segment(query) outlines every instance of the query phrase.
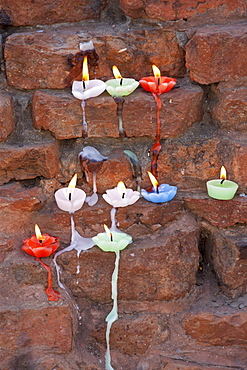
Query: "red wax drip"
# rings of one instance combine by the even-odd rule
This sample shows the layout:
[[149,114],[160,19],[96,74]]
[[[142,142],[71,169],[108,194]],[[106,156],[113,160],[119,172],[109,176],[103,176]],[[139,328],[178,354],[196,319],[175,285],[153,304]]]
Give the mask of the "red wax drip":
[[152,157],[151,168],[151,172],[157,179],[158,175],[158,170],[157,172],[158,163],[157,165],[159,154],[162,148],[160,141],[161,124],[160,117],[160,113],[162,106],[162,102],[160,98],[157,94],[152,93],[156,103],[156,141],[152,148]]
[[44,263],[42,262],[40,258],[36,258],[47,271],[48,273],[48,286],[46,290],[46,293],[48,297],[49,302],[50,301],[57,301],[62,297],[60,293],[56,291],[52,288],[52,272],[50,267]]
[[144,77],[140,79],[140,85],[147,91],[151,92],[155,100],[157,109],[156,112],[157,131],[156,134],[156,141],[152,148],[152,154],[151,173],[157,178],[158,173],[157,168],[157,163],[159,154],[161,149],[160,138],[160,112],[162,104],[161,100],[159,96],[164,93],[170,91],[174,87],[176,83],[176,79],[163,76],[158,77],[152,76],[149,77]]
[[55,291],[52,287],[52,275],[51,268],[40,260],[41,257],[48,257],[57,250],[60,244],[59,242],[59,238],[51,236],[48,234],[43,234],[44,240],[37,239],[36,235],[32,235],[31,238],[25,239],[23,242],[22,250],[23,250],[30,255],[35,257],[48,272],[48,286],[46,292],[49,301],[58,301],[61,296],[59,292]]

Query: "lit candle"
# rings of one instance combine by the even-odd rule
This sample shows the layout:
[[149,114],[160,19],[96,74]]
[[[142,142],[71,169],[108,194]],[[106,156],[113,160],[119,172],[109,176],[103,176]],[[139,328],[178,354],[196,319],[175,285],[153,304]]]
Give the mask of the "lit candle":
[[82,100],[83,122],[83,135],[85,138],[88,134],[88,129],[85,114],[85,101],[90,98],[95,97],[99,95],[104,92],[106,86],[104,82],[98,79],[89,80],[89,76],[87,60],[87,55],[85,55],[83,62],[82,81],[74,81],[72,85],[72,95],[78,99]]
[[55,199],[58,207],[62,210],[70,213],[71,214],[78,210],[82,207],[86,197],[86,195],[84,191],[75,187],[76,185],[77,178],[77,174],[76,173],[70,182],[67,188],[63,188],[56,191],[55,194]]
[[125,131],[123,127],[122,112],[124,100],[124,96],[128,96],[129,95],[138,87],[139,83],[139,82],[132,78],[123,78],[120,73],[117,67],[113,65],[113,68],[112,68],[115,79],[111,79],[107,81],[106,82],[106,89],[108,93],[112,96],[117,105],[117,113],[119,124],[119,133],[120,137],[125,137],[126,135]]
[[46,292],[49,301],[58,301],[61,296],[59,292],[55,291],[52,287],[52,275],[51,268],[39,259],[43,257],[48,257],[55,252],[60,245],[60,239],[57,237],[53,237],[46,233],[42,235],[38,225],[35,225],[35,235],[32,235],[29,239],[25,239],[23,242],[22,250],[32,256],[36,258],[47,271],[48,273],[48,286]]
[[177,81],[175,78],[165,77],[167,76],[161,76],[160,71],[158,67],[154,65],[152,65],[153,72],[154,76],[144,77],[141,78],[139,82],[142,87],[147,91],[151,92],[151,93],[156,95],[160,95],[171,90],[175,85]]
[[176,186],[172,186],[168,184],[163,184],[159,185],[157,179],[153,175],[152,173],[148,171],[148,174],[151,182],[153,186],[151,191],[147,191],[143,189],[141,191],[142,196],[147,200],[152,202],[155,203],[162,203],[167,202],[173,199],[177,192],[177,188]]
[[96,236],[92,238],[96,245],[104,251],[109,252],[115,252],[116,256],[115,263],[115,268],[112,275],[112,291],[113,307],[111,311],[106,318],[107,325],[106,334],[106,342],[107,346],[106,355],[106,370],[114,370],[111,365],[110,344],[110,330],[112,325],[118,318],[117,295],[117,286],[119,263],[120,255],[120,251],[127,247],[132,241],[132,237],[130,235],[109,230],[105,224],[106,233],[100,233]]
[[233,198],[238,188],[238,184],[232,181],[228,180],[226,180],[226,171],[224,166],[221,167],[220,175],[220,179],[211,180],[207,182],[207,187],[208,195],[213,198],[215,199],[222,200],[229,200]]
[[162,102],[160,98],[160,95],[171,90],[176,84],[176,79],[167,77],[165,76],[161,76],[159,68],[154,65],[152,67],[154,76],[144,77],[140,79],[140,85],[147,91],[151,92],[155,100],[156,104],[156,127],[157,125],[156,134],[156,141],[151,150],[152,152],[152,156],[151,171],[153,175],[157,177],[158,173],[157,168],[157,163],[160,151],[162,149],[160,141],[160,136],[161,132],[160,127],[161,127],[160,116],[160,111],[162,107]]
[[140,194],[138,191],[134,191],[131,189],[125,187],[124,183],[121,180],[116,187],[112,189],[108,190],[106,190],[106,194],[102,194],[105,201],[111,205],[116,208],[120,207],[124,207],[133,204],[140,198]]
[[55,192],[55,199],[58,207],[65,212],[69,212],[71,220],[71,242],[69,246],[60,251],[56,253],[53,260],[56,268],[57,273],[58,283],[61,288],[65,289],[64,285],[60,281],[60,268],[56,260],[58,256],[67,251],[70,251],[74,249],[77,250],[78,259],[81,252],[86,250],[92,247],[94,243],[91,238],[85,238],[80,235],[75,229],[75,225],[73,217],[75,211],[79,210],[83,206],[86,196],[85,192],[83,190],[76,188],[77,174],[75,174],[69,184],[67,188],[60,189]]

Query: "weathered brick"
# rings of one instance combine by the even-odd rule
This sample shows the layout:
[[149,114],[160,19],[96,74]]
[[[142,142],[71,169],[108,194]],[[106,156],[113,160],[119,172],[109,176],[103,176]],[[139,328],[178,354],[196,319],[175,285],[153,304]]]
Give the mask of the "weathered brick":
[[64,80],[68,75],[70,68],[68,61],[69,54],[76,54],[79,50],[79,43],[93,40],[96,51],[100,57],[97,78],[113,78],[111,67],[116,64],[124,77],[132,77],[138,79],[146,75],[152,74],[151,64],[157,64],[163,74],[167,74],[182,78],[185,72],[184,63],[184,53],[177,43],[175,32],[166,30],[159,27],[147,27],[143,28],[134,26],[129,29],[125,27],[110,28],[108,24],[96,26],[94,22],[83,29],[82,27],[58,28],[51,30],[43,30],[12,34],[7,39],[5,47],[6,70],[8,83],[18,88],[29,89],[47,88],[60,89],[66,86]]
[[[1,321],[3,324],[0,330],[0,342],[2,348],[14,351],[21,346],[25,346],[25,343],[34,346],[40,345],[41,346],[45,345],[49,348],[56,348],[60,353],[67,352],[71,349],[72,339],[72,333],[71,320],[69,312],[69,307],[62,307],[57,306],[53,307],[48,307],[44,308],[36,307],[32,307],[20,310],[20,313],[16,310],[1,310]],[[6,328],[5,322],[8,322],[8,327]]]
[[227,0],[205,0],[203,3],[197,0],[179,2],[178,4],[175,0],[162,1],[162,0],[155,1],[147,0],[120,0],[121,6],[126,15],[135,18],[149,18],[164,21],[168,21],[182,19],[188,20],[192,17],[194,22],[197,15],[200,22],[202,15],[207,15],[208,12],[212,18],[213,14],[219,17],[227,17],[233,15],[243,16],[246,12],[246,7],[244,1],[240,0],[235,1]]
[[247,84],[240,80],[238,80],[227,84],[225,83],[219,83],[216,89],[214,89],[216,96],[216,103],[212,109],[212,114],[213,118],[219,122],[222,127],[231,130],[231,129],[243,132],[243,133],[247,131],[247,118],[246,120],[247,112]]
[[[41,91],[36,91],[33,96],[32,110],[33,114],[33,126],[38,129],[42,128],[51,131],[57,139],[66,139],[80,137],[82,136],[82,114],[81,101],[76,99],[70,94],[61,93],[53,94]],[[192,124],[201,120],[203,115],[202,104],[203,91],[200,87],[181,82],[181,87],[170,92],[162,95],[163,106],[161,112],[161,119],[162,123],[161,136],[163,138],[181,136]],[[123,108],[123,124],[128,137],[150,136],[154,138],[156,134],[156,107],[155,102],[151,94],[144,92],[141,88],[126,98]],[[112,97],[106,93],[99,97],[88,100],[86,104],[86,118],[88,125],[89,137],[119,137],[118,126],[118,121],[116,112],[117,106]]]
[[0,240],[0,262],[2,262],[10,251],[12,251],[13,247],[13,239],[12,239],[1,237]]
[[[111,337],[112,349],[118,349],[125,353],[130,355],[143,354],[147,351],[152,341],[162,330],[162,328],[156,315],[149,315],[133,316],[125,315],[116,321],[111,331]],[[105,343],[105,325],[102,321],[102,324],[93,329],[92,335],[98,342]]]
[[[119,299],[130,301],[158,301],[175,299],[183,297],[191,290],[195,283],[195,275],[198,268],[199,255],[198,248],[198,232],[199,230],[194,218],[187,215],[176,221],[175,221],[168,226],[151,236],[144,235],[133,240],[133,243],[121,252],[121,257],[119,275]],[[86,297],[100,303],[111,302],[110,286],[111,276],[113,271],[115,254],[102,252],[99,248],[94,247],[87,252],[80,255],[80,264],[88,268],[81,268],[79,273],[76,274],[78,262],[76,255],[73,251],[62,254],[57,260],[59,264],[63,266],[62,280],[77,297]],[[70,279],[73,274],[75,279]]]
[[217,315],[212,313],[206,312],[200,312],[196,314],[190,314],[184,319],[184,323],[186,334],[191,336],[198,341],[202,343],[207,343],[208,345],[221,346],[246,345],[247,335],[247,313],[242,311],[238,311],[233,313]]
[[208,196],[205,189],[205,193],[201,193],[184,194],[183,199],[187,207],[195,214],[200,217],[209,221],[212,225],[220,227],[228,227],[234,225],[238,223],[243,223],[247,222],[247,208],[246,199],[239,196],[235,196],[232,200],[228,200],[226,201],[213,199]]
[[245,57],[247,41],[247,24],[236,24],[238,25],[204,27],[198,30],[186,46],[186,63],[187,67],[190,71],[190,77],[194,80],[202,84],[209,84],[221,81],[226,81],[230,79],[241,79],[242,77],[246,77],[247,61]]
[[21,180],[34,178],[38,176],[42,176],[47,178],[54,177],[58,171],[58,159],[59,157],[57,144],[53,140],[53,142],[30,144],[21,147],[17,145],[2,145],[0,148],[0,183],[1,185],[8,182],[12,179]]
[[[0,210],[1,226],[4,231],[3,242],[9,252],[9,238],[14,238],[14,244],[26,237],[26,234],[31,227],[32,233],[34,233],[34,224],[33,215],[42,208],[43,208],[46,203],[46,199],[44,195],[41,187],[35,186],[31,188],[26,188],[17,183],[10,183],[0,187]],[[13,223],[15,226],[13,229]]]
[[72,22],[76,22],[88,19],[97,19],[100,15],[101,11],[105,4],[105,1],[93,0],[89,2],[85,0],[76,0],[68,6],[68,3],[64,0],[59,0],[54,4],[54,2],[42,0],[38,2],[35,2],[31,0],[25,0],[25,3],[21,0],[15,0],[10,2],[7,0],[1,0],[1,9],[0,24],[4,26],[25,26],[48,25],[56,23]]
[[13,101],[12,97],[8,93],[2,92],[0,94],[0,141],[1,141],[5,140],[8,136],[8,135],[12,133],[14,129],[14,108]]
[[245,226],[236,226],[233,228],[219,231],[208,228],[209,235],[206,241],[205,247],[205,251],[208,257],[208,262],[210,263],[218,278],[218,283],[223,291],[229,296],[235,298],[247,292],[247,255],[246,238],[247,232]]

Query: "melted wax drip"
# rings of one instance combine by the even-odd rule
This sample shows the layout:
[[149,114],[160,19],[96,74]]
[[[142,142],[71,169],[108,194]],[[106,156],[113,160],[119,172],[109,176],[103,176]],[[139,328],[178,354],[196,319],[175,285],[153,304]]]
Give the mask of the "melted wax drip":
[[89,249],[94,246],[94,241],[90,238],[85,238],[80,235],[75,229],[74,218],[73,220],[73,215],[71,215],[71,229],[72,235],[71,240],[71,244],[67,247],[60,251],[56,253],[53,260],[56,268],[57,274],[57,278],[59,286],[65,290],[66,290],[65,286],[61,283],[60,278],[61,270],[59,266],[56,261],[57,257],[63,253],[75,249],[77,252],[77,257],[79,258],[81,251],[84,251]]
[[151,150],[152,151],[152,155],[151,172],[157,179],[158,175],[158,169],[157,171],[158,164],[158,160],[159,154],[162,148],[160,141],[160,129],[161,125],[160,116],[160,111],[162,106],[162,102],[159,96],[158,95],[153,93],[154,94],[152,94],[155,100],[156,104],[156,122],[157,126],[156,137],[156,141]]
[[92,173],[93,183],[93,193],[92,195],[87,197],[86,199],[86,203],[87,202],[89,206],[91,206],[95,205],[98,201],[97,187],[96,182],[96,172],[94,172]]
[[106,370],[114,370],[114,369],[111,365],[110,344],[110,332],[112,324],[118,319],[118,315],[117,296],[117,290],[118,270],[119,266],[120,252],[118,251],[114,253],[116,253],[115,266],[115,268],[112,275],[112,293],[113,307],[112,309],[106,318],[107,325],[106,334],[106,339],[107,349],[105,357],[106,359]]
[[82,137],[84,137],[84,138],[88,136],[88,125],[86,120],[86,116],[85,109],[86,104],[85,100],[82,100],[81,107],[82,105],[82,113],[83,117],[82,126],[83,124],[82,133]]
[[50,301],[58,301],[60,297],[61,298],[62,298],[61,294],[53,289],[52,286],[52,275],[51,268],[42,261],[41,260],[40,258],[36,258],[47,271],[48,273],[48,286],[46,290],[46,293],[48,297],[49,302]]
[[117,114],[119,126],[119,136],[122,138],[126,137],[126,133],[123,127],[123,121],[122,114],[123,106],[125,99],[122,97],[114,97],[114,100],[117,105]]

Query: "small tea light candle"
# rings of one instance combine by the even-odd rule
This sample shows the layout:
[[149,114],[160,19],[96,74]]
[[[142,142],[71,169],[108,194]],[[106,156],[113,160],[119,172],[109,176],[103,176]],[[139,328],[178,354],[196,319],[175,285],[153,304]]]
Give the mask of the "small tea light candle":
[[55,194],[55,199],[58,207],[62,210],[71,214],[78,210],[82,207],[86,197],[86,195],[84,191],[75,187],[76,185],[77,178],[77,174],[76,173],[70,182],[67,188],[63,188],[56,191]]
[[61,298],[61,294],[52,288],[52,273],[51,268],[40,259],[40,258],[44,257],[48,257],[55,252],[60,245],[60,239],[57,237],[50,236],[48,233],[42,234],[37,224],[35,226],[35,235],[32,235],[30,238],[23,240],[22,250],[34,257],[38,260],[43,267],[47,270],[48,274],[48,285],[46,291],[47,296],[49,301],[57,301]]
[[101,249],[106,252],[116,252],[124,249],[129,244],[132,242],[132,237],[129,235],[125,233],[121,232],[113,231],[110,229],[105,225],[104,224],[105,231],[104,233],[100,233],[96,235],[96,236],[92,238],[93,242]]
[[171,90],[176,84],[177,80],[174,78],[167,77],[165,76],[161,76],[160,71],[158,67],[154,65],[152,65],[153,72],[154,76],[144,77],[142,77],[139,82],[141,86],[147,91],[151,92],[153,94],[160,95]]
[[120,137],[126,137],[126,135],[125,131],[123,127],[123,121],[122,114],[124,99],[125,96],[129,95],[139,86],[139,82],[132,78],[123,78],[120,73],[117,67],[113,65],[113,68],[112,68],[115,79],[111,79],[107,81],[106,82],[106,89],[108,93],[112,96],[114,100],[117,105],[117,112],[119,128],[119,133]]
[[75,98],[82,100],[81,107],[82,105],[83,120],[82,125],[83,123],[83,137],[87,137],[88,135],[88,126],[86,121],[85,106],[85,101],[90,98],[99,96],[100,94],[104,92],[106,86],[104,82],[98,79],[89,80],[89,76],[87,60],[87,54],[84,58],[83,63],[82,77],[82,81],[74,81],[72,85],[72,93]]
[[168,184],[163,184],[159,185],[158,182],[155,177],[151,172],[147,171],[148,174],[153,186],[151,191],[147,191],[143,189],[141,191],[142,196],[147,200],[152,202],[155,203],[162,203],[167,202],[173,199],[177,192],[177,188],[176,186],[172,186]]
[[137,191],[133,191],[132,189],[127,189],[124,184],[123,181],[120,181],[117,186],[114,189],[106,190],[106,194],[103,194],[103,196],[104,200],[115,208],[128,206],[129,205],[133,204],[139,199],[140,195],[141,194]]
[[208,195],[212,198],[220,200],[229,200],[233,198],[238,188],[238,184],[232,181],[228,180],[226,180],[226,170],[224,166],[221,167],[220,175],[220,179],[216,179],[208,181],[206,185],[207,185],[207,187]]

